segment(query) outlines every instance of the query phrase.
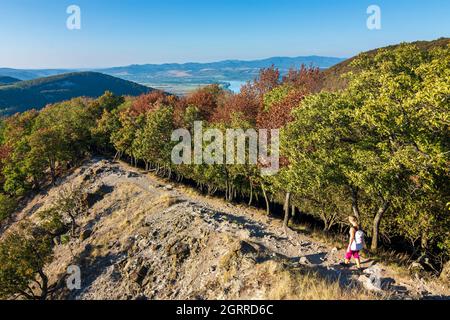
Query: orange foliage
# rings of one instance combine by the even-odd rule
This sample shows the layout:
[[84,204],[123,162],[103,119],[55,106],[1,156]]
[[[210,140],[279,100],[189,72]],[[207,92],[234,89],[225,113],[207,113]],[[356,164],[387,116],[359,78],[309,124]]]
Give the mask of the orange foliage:
[[199,89],[189,95],[186,99],[186,104],[196,106],[198,109],[202,120],[210,121],[219,104],[220,99],[224,96],[224,91],[218,84],[214,84]]
[[261,111],[258,116],[257,123],[258,128],[265,129],[279,129],[285,126],[288,122],[292,121],[292,110],[297,107],[300,106],[301,102],[305,96],[304,90],[292,89],[289,93],[286,98],[281,101],[275,102],[268,111]]
[[156,90],[146,94],[142,95],[137,98],[133,103],[131,110],[131,114],[135,116],[146,113],[147,112],[153,110],[158,106],[162,104],[163,105],[174,105],[177,100],[177,96],[168,95],[162,91]]
[[287,84],[297,89],[301,89],[308,93],[314,93],[319,91],[321,83],[320,81],[322,76],[319,68],[313,67],[309,67],[309,68],[304,65],[303,64],[299,70],[291,69],[286,76],[283,77],[283,84]]
[[221,104],[216,110],[212,117],[212,122],[220,122],[229,123],[229,122],[234,114],[239,114],[239,117],[243,120],[256,125],[256,121],[260,107],[260,101],[253,96],[243,92],[238,94],[231,94],[227,96],[223,100]]

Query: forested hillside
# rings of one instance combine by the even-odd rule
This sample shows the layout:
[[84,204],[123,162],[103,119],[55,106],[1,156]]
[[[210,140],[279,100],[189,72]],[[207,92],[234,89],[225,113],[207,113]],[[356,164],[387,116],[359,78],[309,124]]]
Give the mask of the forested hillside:
[[[303,67],[282,77],[275,68],[263,69],[257,79],[243,87],[240,94],[232,94],[215,85],[203,88],[186,97],[169,96],[157,91],[134,98],[126,98],[108,93],[97,99],[78,98],[49,106],[41,111],[29,111],[4,119],[0,126],[0,191],[0,214],[5,221],[14,212],[16,203],[24,196],[53,182],[59,176],[93,154],[114,155],[167,178],[194,183],[206,194],[223,196],[227,201],[245,201],[251,205],[260,202],[265,204],[269,216],[277,206],[284,204],[287,225],[293,212],[319,220],[325,232],[342,231],[350,214],[357,215],[370,239],[370,248],[374,253],[381,248],[405,248],[412,258],[426,257],[437,273],[450,258],[449,167],[450,45],[421,51],[415,44],[403,44],[398,46],[359,56],[350,63],[356,72],[348,74],[348,84],[344,90],[333,92],[321,91],[321,74],[319,69]],[[261,165],[174,165],[171,160],[172,149],[171,134],[177,127],[192,130],[194,120],[203,120],[205,128],[214,128],[224,131],[228,128],[281,128],[281,171],[275,176],[261,176]],[[76,214],[63,205],[60,209],[47,212],[42,225],[32,227],[38,229],[30,241],[36,241],[43,257],[49,256],[51,239],[70,219],[63,219],[64,214],[70,217]],[[4,262],[9,251],[5,248],[24,235],[15,234],[0,245],[0,259]],[[15,267],[10,265],[0,265],[0,282],[8,283]],[[74,232],[75,225],[68,223]]]
[[4,76],[0,76],[0,86],[5,85],[16,83],[22,81],[20,80],[12,77]]
[[[322,88],[328,90],[336,90],[345,88],[348,83],[348,81],[343,75],[355,70],[355,66],[351,63],[358,57],[354,57],[333,66],[323,71]],[[450,38],[442,38],[432,41],[419,41],[412,43],[416,48],[423,51],[429,51],[435,48],[443,48],[447,47],[450,43]],[[376,49],[362,54],[367,55],[372,57],[376,56],[380,49]],[[384,49],[390,50],[395,49],[399,45],[393,45]]]
[[48,104],[62,101],[81,96],[96,98],[100,96],[107,90],[119,95],[129,95],[136,96],[141,94],[150,92],[152,89],[138,84],[103,74],[90,72],[81,72],[77,73],[71,73],[25,81],[16,82],[11,84],[0,87],[0,114],[11,114],[28,110],[34,108],[39,109]]

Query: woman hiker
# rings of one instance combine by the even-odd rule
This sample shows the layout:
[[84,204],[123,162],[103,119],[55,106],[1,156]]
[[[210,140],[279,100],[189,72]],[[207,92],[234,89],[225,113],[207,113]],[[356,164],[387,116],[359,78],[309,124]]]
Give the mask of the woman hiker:
[[352,257],[356,260],[356,263],[359,271],[361,271],[361,264],[359,252],[364,249],[365,245],[364,236],[364,232],[360,229],[359,225],[358,220],[355,216],[350,216],[349,221],[351,225],[350,233],[350,237],[349,244],[346,251],[345,262],[341,265],[348,266],[350,262]]

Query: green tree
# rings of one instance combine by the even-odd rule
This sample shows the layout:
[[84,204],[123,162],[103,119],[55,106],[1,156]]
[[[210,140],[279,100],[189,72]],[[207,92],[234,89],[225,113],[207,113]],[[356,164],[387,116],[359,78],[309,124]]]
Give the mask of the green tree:
[[162,170],[166,171],[170,176],[171,170],[171,154],[174,144],[171,140],[171,135],[174,129],[173,122],[173,108],[168,106],[161,105],[154,110],[147,112],[145,116],[145,123],[140,131],[138,129],[134,143],[135,147],[138,141],[137,149],[139,150],[139,154],[147,165],[151,164],[156,167],[158,171]]
[[17,206],[17,203],[15,199],[1,193],[0,194],[0,222],[8,218],[15,210]]
[[20,296],[29,299],[46,299],[51,289],[48,282],[48,278],[44,271],[44,266],[52,260],[52,242],[50,237],[44,232],[38,228],[28,223],[23,223],[18,229],[7,234],[0,244],[0,298],[7,299]]
[[[355,108],[353,126],[359,135],[354,154],[354,159],[359,169],[351,176],[355,183],[368,194],[379,199],[379,207],[374,217],[372,249],[377,249],[378,230],[385,209],[390,207],[398,213],[409,207],[410,213],[420,209],[420,202],[429,199],[430,208],[433,208],[433,194],[446,195],[444,180],[448,179],[448,137],[449,95],[450,86],[449,75],[450,47],[430,52],[425,52],[412,45],[405,44],[394,50],[381,50],[373,60],[363,56],[353,63],[363,71],[350,75],[349,96]],[[427,213],[431,217],[438,212],[429,209]],[[441,203],[439,213],[445,209]]]

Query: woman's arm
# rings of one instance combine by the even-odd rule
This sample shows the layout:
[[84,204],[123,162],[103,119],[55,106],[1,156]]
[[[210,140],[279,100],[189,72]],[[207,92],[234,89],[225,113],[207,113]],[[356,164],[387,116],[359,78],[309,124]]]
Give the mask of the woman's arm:
[[351,250],[352,243],[354,242],[355,238],[356,231],[354,227],[352,227],[350,231],[350,238],[349,245],[347,251],[348,252],[352,251]]

